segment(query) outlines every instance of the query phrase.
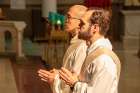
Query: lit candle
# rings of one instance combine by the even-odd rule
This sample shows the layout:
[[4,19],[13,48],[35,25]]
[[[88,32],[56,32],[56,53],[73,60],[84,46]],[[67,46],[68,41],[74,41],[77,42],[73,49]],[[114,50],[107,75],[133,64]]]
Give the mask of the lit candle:
[[57,20],[57,23],[58,31],[61,31],[61,21],[59,20]]
[[57,25],[61,25],[61,21],[59,20],[57,20]]
[[61,20],[62,30],[64,30],[65,21],[65,17],[66,16],[62,15],[60,17]]

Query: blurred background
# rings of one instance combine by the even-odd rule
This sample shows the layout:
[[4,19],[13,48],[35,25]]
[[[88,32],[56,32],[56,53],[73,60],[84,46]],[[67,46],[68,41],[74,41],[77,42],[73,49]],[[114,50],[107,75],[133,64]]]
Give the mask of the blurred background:
[[65,22],[65,17],[66,13],[71,6],[76,4],[80,4],[89,7],[101,7],[109,10],[112,14],[111,26],[106,36],[112,41],[114,51],[116,52],[120,59],[122,64],[122,68],[120,81],[119,86],[119,93],[140,93],[140,0],[0,0],[0,93],[52,93],[48,84],[40,80],[37,74],[37,70],[41,68],[46,69],[50,69],[54,67],[56,68],[60,68],[62,64],[62,59],[65,52],[69,44],[69,35],[65,32],[64,28]]

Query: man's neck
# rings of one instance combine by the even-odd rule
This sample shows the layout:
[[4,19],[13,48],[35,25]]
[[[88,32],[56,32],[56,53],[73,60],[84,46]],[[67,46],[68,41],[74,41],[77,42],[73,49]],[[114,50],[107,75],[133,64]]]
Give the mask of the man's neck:
[[78,39],[78,34],[76,34],[72,36],[72,38],[77,39]]
[[91,38],[89,42],[90,42],[89,45],[90,46],[99,39],[105,37],[101,35],[97,35],[95,36],[94,36]]

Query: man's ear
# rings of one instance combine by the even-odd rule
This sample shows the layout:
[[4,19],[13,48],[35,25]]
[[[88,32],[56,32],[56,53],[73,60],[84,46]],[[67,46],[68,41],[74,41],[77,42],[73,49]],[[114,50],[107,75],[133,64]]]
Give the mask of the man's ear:
[[93,26],[92,24],[91,30],[94,32],[98,31],[99,24],[98,26],[98,24],[94,24]]
[[80,22],[81,24],[80,20],[76,22],[78,22],[78,24],[77,28],[80,28]]

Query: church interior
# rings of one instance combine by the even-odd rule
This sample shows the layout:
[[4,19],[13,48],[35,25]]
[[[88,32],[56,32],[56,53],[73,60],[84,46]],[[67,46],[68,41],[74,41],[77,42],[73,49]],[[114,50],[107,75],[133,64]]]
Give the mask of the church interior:
[[[68,34],[64,29],[65,21],[65,15],[69,8],[73,5],[79,4],[84,5],[86,0],[6,0],[0,0],[0,93],[52,93],[50,86],[45,82],[41,81],[37,74],[37,71],[42,68],[43,69],[59,68],[62,66],[62,62],[63,56],[69,44],[69,40],[70,38]],[[111,3],[112,14],[111,25],[107,36],[111,41],[113,45],[113,49],[117,54],[120,58],[122,67],[119,84],[118,93],[140,93],[140,0],[101,0],[105,2],[110,1]],[[91,2],[94,1],[101,1],[99,0],[87,0]],[[52,21],[52,23],[49,22],[48,19]]]

